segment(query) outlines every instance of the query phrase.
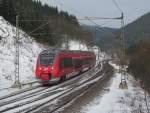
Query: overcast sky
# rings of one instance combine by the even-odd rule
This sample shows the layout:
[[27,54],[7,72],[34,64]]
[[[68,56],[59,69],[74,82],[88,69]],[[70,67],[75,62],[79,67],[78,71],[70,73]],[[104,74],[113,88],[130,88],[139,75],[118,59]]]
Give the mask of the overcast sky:
[[[75,15],[78,18],[84,18],[85,16],[104,17],[118,17],[122,14],[121,13],[118,9],[113,2],[113,0],[40,0],[44,3],[46,3],[52,6],[56,6],[60,9],[64,9],[63,10]],[[133,21],[144,14],[148,12],[150,12],[150,0],[116,0],[117,3],[122,10],[123,10],[125,18],[125,24],[127,24]],[[100,25],[103,25],[101,24],[106,23],[102,26],[111,27],[119,27],[120,25],[119,21],[103,20],[94,21]],[[88,21],[80,21],[80,22],[86,24],[91,24],[89,25],[93,24]]]

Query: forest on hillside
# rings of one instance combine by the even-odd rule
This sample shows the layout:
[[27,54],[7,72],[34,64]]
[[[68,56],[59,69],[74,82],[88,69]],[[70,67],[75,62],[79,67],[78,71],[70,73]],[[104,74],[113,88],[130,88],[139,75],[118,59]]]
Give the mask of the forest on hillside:
[[114,28],[104,27],[96,26],[84,25],[84,27],[85,27],[91,31],[93,36],[94,41],[95,42],[93,43],[101,48],[101,50],[103,50],[108,53],[111,53],[116,52],[116,48],[120,45],[118,45],[119,43],[119,41],[116,37],[118,36],[114,33],[118,31],[119,31],[120,34],[120,31],[119,30]]
[[146,14],[145,14],[133,22],[129,24],[125,27],[125,35],[127,42],[127,46],[128,48],[132,46],[137,44],[139,42],[143,40],[149,40],[150,38],[149,39],[150,35],[150,12]]
[[[46,4],[44,5],[38,0],[0,0],[0,15],[2,16],[8,21],[14,25],[16,25],[16,15],[20,16],[19,17],[19,20],[28,20],[26,21],[20,21],[19,23],[19,27],[25,31],[30,35],[34,37],[38,42],[45,44],[54,45],[64,39],[63,37],[66,36],[63,34],[67,34],[69,38],[74,38],[74,39],[86,41],[86,43],[92,43],[91,33],[87,30],[80,26],[78,21],[76,17],[73,15],[66,13],[68,12],[60,11],[56,8],[58,7],[52,7]],[[40,29],[36,30],[34,30],[40,26],[42,26]],[[32,31],[32,35],[31,33]]]
[[[150,39],[150,12],[149,12],[140,17],[131,23],[125,26],[125,40],[126,48],[129,54],[133,52],[136,45],[141,41],[149,41]],[[106,51],[112,52],[117,52],[119,47],[120,47],[119,42],[120,44],[120,35],[121,29],[106,28],[102,27],[97,27],[93,26],[95,27],[88,27],[93,29],[91,29],[91,30],[93,34],[95,41],[96,39],[95,44],[96,44],[100,47]]]
[[131,72],[133,76],[137,79],[139,79],[143,88],[150,92],[150,81],[149,83],[150,77],[150,50],[149,52],[150,48],[150,41],[141,41],[143,42],[139,42],[134,49],[134,53],[133,51],[131,55],[130,53],[129,60],[130,58],[129,67],[128,69],[130,73]]

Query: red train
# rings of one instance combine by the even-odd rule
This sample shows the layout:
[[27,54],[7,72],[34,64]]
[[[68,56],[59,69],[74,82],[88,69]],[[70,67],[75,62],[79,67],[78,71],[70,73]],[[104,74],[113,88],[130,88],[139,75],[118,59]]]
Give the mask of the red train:
[[94,53],[93,52],[85,51],[79,51],[73,50],[75,51],[69,50],[64,50],[53,49],[49,50],[45,50],[40,53],[37,60],[36,71],[36,77],[42,80],[44,84],[45,83],[49,83],[47,82],[52,81],[56,79],[57,79],[61,81],[65,80],[68,77],[73,76],[80,73],[85,71],[91,68],[95,65],[96,61],[96,57]]

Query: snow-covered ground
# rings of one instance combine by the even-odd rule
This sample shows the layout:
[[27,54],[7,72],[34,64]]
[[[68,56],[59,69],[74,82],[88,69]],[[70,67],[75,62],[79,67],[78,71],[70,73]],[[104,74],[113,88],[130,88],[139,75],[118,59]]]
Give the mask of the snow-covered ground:
[[[0,17],[0,55],[0,63],[1,61],[0,68],[0,89],[7,87],[9,87],[14,83],[15,71],[15,44],[16,32],[16,28],[13,26],[2,17]],[[43,46],[35,42],[34,40],[21,30],[19,32],[20,42],[20,73],[20,80],[21,82],[25,82],[36,79],[35,78],[34,73],[36,61],[37,56],[44,48]]]
[[[119,89],[119,85],[121,80],[121,74],[116,71],[113,77],[112,83],[109,88],[109,91],[102,96],[103,97],[98,97],[92,102],[82,109],[81,113],[148,113],[145,101],[145,98],[143,89],[141,88],[140,87],[139,83],[136,81],[135,80],[131,75],[127,74],[128,77],[127,78],[128,89]],[[118,67],[118,66],[112,63],[110,63],[117,71]],[[150,105],[150,102],[149,100],[148,103]],[[149,110],[150,108],[150,106],[149,105]],[[147,97],[149,97],[148,95]]]

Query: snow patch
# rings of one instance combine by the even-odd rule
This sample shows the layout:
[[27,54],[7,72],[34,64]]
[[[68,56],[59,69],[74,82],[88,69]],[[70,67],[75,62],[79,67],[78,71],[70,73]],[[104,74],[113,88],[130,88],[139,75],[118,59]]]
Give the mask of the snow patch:
[[[102,96],[98,97],[92,102],[82,109],[81,113],[141,113],[146,113],[147,111],[147,110],[144,98],[144,92],[143,90],[131,75],[127,74],[126,73],[127,79],[128,89],[126,90],[119,89],[119,85],[121,80],[121,74],[116,72],[113,77],[111,86],[109,87],[109,91]],[[118,69],[118,65],[117,67],[114,63],[113,65],[114,67]],[[150,105],[150,100],[148,100],[148,104]],[[149,107],[150,109],[150,106]]]
[[[4,88],[9,87],[14,83],[15,77],[15,46],[16,32],[16,28],[9,23],[10,22],[5,21],[3,17],[0,17],[0,63],[1,61],[0,70],[0,89]],[[35,78],[34,72],[35,68],[36,60],[38,55],[44,48],[43,46],[37,43],[30,37],[24,32],[21,30],[19,31],[20,43],[20,68],[20,80],[21,82],[25,82],[36,79]]]

